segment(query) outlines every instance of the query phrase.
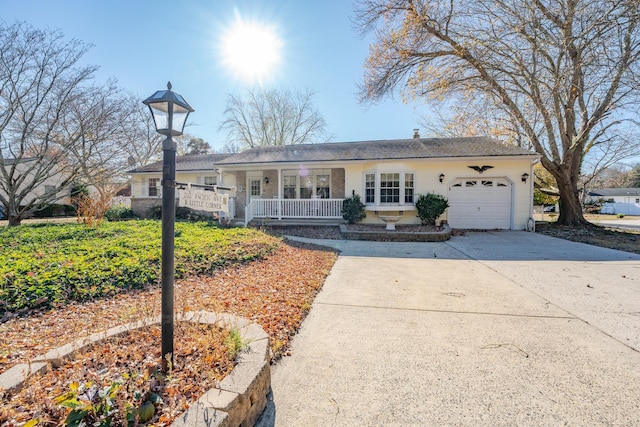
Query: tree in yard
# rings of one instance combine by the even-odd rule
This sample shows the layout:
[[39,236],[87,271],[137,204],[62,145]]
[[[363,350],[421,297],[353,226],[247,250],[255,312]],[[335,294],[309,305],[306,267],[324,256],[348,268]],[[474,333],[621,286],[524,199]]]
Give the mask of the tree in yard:
[[633,188],[640,188],[640,164],[636,164],[629,172],[626,179],[623,184],[624,187]]
[[127,154],[125,159],[128,169],[133,169],[137,167],[143,166],[161,159],[162,149],[162,143],[165,137],[156,132],[154,121],[148,107],[141,102],[139,96],[131,95],[124,98],[123,103],[128,115],[123,123],[124,131],[120,138],[118,139],[121,152]]
[[96,67],[79,65],[79,61],[89,47],[78,40],[65,41],[59,31],[41,31],[21,22],[8,26],[0,22],[0,202],[8,216],[10,225],[18,225],[23,218],[43,205],[58,200],[69,191],[79,171],[79,165],[68,154],[69,143],[61,137],[63,120],[67,119],[71,113],[70,108],[77,103],[83,94],[83,86],[94,74]]
[[235,152],[248,148],[264,145],[288,145],[319,142],[326,142],[326,122],[313,105],[313,99],[314,93],[310,91],[294,92],[288,90],[266,89],[251,89],[246,92],[244,97],[229,94],[224,114],[225,118],[219,128],[227,131],[228,141],[224,151]]
[[210,144],[205,141],[201,138],[191,136],[187,144],[187,154],[191,155],[202,154],[206,154],[210,152],[211,148]]
[[556,179],[560,201],[559,224],[586,225],[579,198],[579,179],[585,158],[610,156],[608,162],[637,153],[639,145],[632,117],[638,110],[640,42],[640,3],[636,0],[569,0],[562,2],[483,0],[358,0],[355,21],[363,35],[373,31],[375,38],[367,60],[360,94],[363,101],[375,101],[399,89],[406,97],[428,99],[436,102],[444,100],[476,100],[482,105],[491,106],[509,121],[512,131],[522,135],[525,147],[532,147],[541,157],[541,163]]

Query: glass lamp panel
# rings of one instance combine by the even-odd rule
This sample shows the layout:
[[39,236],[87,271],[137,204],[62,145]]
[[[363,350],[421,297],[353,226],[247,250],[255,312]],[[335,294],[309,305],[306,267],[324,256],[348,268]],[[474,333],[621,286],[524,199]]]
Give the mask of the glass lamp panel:
[[149,104],[153,117],[157,131],[164,130],[168,129],[168,103],[152,103],[154,104]]
[[174,135],[177,133],[182,135],[183,130],[189,111],[186,110],[174,104],[174,112],[173,117],[172,130]]

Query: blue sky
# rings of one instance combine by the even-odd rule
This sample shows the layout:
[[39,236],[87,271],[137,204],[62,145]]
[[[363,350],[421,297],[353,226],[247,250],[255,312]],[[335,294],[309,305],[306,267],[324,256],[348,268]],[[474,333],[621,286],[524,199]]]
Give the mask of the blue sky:
[[333,142],[379,139],[411,138],[413,128],[419,128],[419,119],[430,111],[425,105],[403,105],[399,96],[371,106],[360,105],[356,99],[357,84],[361,79],[370,40],[362,39],[352,27],[353,6],[350,0],[277,0],[247,1],[213,0],[169,1],[134,0],[84,1],[56,0],[0,0],[0,17],[8,24],[23,20],[39,28],[61,29],[67,37],[77,38],[94,46],[83,60],[100,67],[97,77],[100,82],[112,77],[117,79],[120,86],[144,99],[157,90],[164,89],[170,79],[174,90],[184,96],[196,110],[189,119],[194,124],[185,131],[207,140],[215,150],[220,150],[225,142],[225,132],[218,130],[228,93],[239,95],[254,83],[247,81],[224,65],[221,36],[239,19],[248,22],[258,22],[274,31],[282,43],[280,64],[262,81],[265,86],[301,90],[309,89],[316,92],[315,105],[326,120]]

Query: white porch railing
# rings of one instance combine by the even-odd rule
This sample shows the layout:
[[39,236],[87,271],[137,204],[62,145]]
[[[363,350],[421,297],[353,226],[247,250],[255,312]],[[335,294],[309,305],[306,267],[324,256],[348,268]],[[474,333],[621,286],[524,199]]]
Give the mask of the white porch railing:
[[254,218],[273,218],[277,219],[286,218],[311,219],[342,219],[342,209],[343,199],[254,199],[246,206],[245,219],[247,223]]

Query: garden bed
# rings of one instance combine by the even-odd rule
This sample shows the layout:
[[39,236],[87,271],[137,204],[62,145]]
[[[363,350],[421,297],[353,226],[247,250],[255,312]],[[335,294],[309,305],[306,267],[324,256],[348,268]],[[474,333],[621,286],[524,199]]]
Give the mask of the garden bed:
[[440,227],[420,225],[397,225],[395,230],[386,230],[385,226],[370,225],[362,224],[348,224],[346,225],[340,225],[340,232],[342,237],[346,239],[353,240],[382,241],[411,242],[439,242],[448,240],[451,236],[451,228],[445,224]]
[[[4,403],[0,415],[2,425],[21,425],[26,421],[37,420],[39,424],[61,424],[66,417],[66,424],[72,419],[89,423],[150,423],[164,425],[175,420],[172,425],[196,425],[209,420],[208,425],[222,426],[253,425],[266,406],[266,397],[270,387],[269,354],[268,336],[259,326],[237,316],[203,312],[192,312],[178,316],[177,331],[185,328],[198,329],[203,339],[198,342],[184,342],[182,335],[178,334],[176,345],[175,365],[168,375],[161,375],[157,366],[159,349],[157,345],[159,334],[159,318],[152,319],[112,328],[54,349],[37,357],[28,364],[17,365],[0,375],[0,386]],[[147,346],[155,347],[141,353],[141,340]],[[229,344],[230,331],[238,336]],[[235,352],[240,352],[234,366]],[[223,356],[224,349],[232,354]],[[75,408],[67,414],[69,406]]]

